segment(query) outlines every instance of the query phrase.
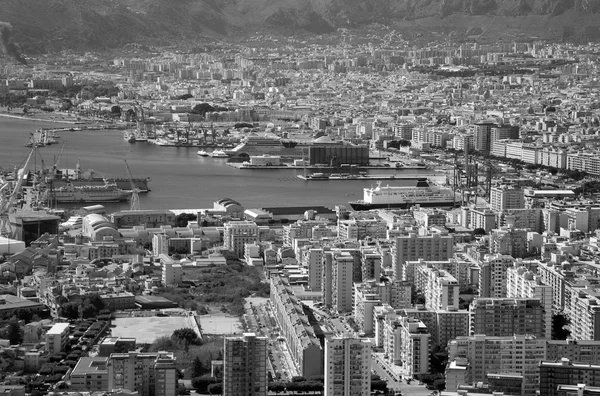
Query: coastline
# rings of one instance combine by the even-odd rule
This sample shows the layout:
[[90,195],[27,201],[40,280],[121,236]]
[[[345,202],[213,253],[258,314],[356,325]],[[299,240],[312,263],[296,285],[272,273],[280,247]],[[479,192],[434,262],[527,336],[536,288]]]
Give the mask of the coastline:
[[0,117],[21,120],[30,121],[45,122],[60,123],[77,125],[78,124],[85,124],[85,122],[77,121],[73,121],[61,120],[41,118],[24,116],[20,115],[4,113],[0,113]]

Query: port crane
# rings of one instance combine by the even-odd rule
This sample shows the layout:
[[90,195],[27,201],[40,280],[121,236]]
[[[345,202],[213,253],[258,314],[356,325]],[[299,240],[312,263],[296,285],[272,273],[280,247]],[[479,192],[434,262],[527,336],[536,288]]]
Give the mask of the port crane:
[[[21,190],[23,182],[24,175],[29,165],[30,161],[36,150],[35,145],[28,155],[24,163],[23,167],[19,169],[16,175],[15,186],[8,196],[0,195],[0,231],[1,235],[9,238],[14,237],[12,228],[10,224],[9,214],[14,212],[15,210],[14,206],[17,196]],[[0,188],[0,192],[1,192],[8,188],[8,184],[6,184]]]
[[129,178],[132,192],[130,199],[130,210],[135,211],[141,210],[140,209],[139,194],[140,190],[136,187],[134,179],[132,173],[128,164],[126,160],[124,160],[127,171],[128,177]]

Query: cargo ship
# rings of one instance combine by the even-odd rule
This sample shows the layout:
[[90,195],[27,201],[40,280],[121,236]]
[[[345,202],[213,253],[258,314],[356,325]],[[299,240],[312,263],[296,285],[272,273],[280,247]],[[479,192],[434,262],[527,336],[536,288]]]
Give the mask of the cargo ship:
[[351,201],[349,203],[353,210],[366,210],[382,208],[408,208],[412,206],[418,205],[422,207],[451,207],[455,206],[455,196],[452,189],[440,186],[433,183],[426,178],[398,180],[403,185],[393,186],[382,186],[380,181],[376,187],[364,188],[363,200]]

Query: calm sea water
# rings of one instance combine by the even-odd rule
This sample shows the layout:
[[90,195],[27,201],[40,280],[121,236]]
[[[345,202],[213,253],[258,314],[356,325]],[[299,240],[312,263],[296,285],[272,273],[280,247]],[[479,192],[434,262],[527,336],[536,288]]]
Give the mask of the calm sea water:
[[[213,201],[226,197],[237,200],[247,208],[274,206],[322,205],[330,207],[337,204],[345,204],[351,200],[362,199],[362,188],[371,186],[374,182],[357,180],[335,181],[317,181],[307,182],[295,177],[303,170],[241,170],[225,165],[226,160],[198,156],[195,148],[160,147],[149,143],[130,144],[123,140],[121,131],[111,130],[59,132],[60,142],[68,141],[58,167],[63,168],[74,168],[79,158],[83,170],[93,169],[98,173],[108,176],[125,177],[126,169],[123,159],[127,161],[135,177],[151,177],[151,192],[140,196],[141,209],[183,209],[212,207]],[[29,133],[40,127],[59,128],[60,124],[0,118],[0,167],[10,169],[23,162],[30,150],[23,145],[29,140]],[[46,165],[51,166],[60,151],[61,143],[40,148],[40,153]],[[109,205],[109,210],[124,210],[128,208],[127,203]],[[430,173],[424,170],[405,170],[411,173]],[[41,162],[39,158],[32,164],[39,167]],[[385,173],[380,170],[373,170],[378,174]]]

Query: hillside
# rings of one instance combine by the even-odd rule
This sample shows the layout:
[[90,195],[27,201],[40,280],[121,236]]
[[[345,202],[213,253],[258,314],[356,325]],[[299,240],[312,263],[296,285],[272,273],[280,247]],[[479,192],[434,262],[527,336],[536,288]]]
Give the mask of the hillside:
[[427,33],[434,31],[461,35],[471,31],[484,32],[489,38],[502,37],[509,39],[522,34],[554,39],[574,38],[591,40],[598,37],[600,4],[599,0],[76,0],[2,0],[2,20],[13,24],[13,39],[20,43],[26,53],[46,52],[64,48],[81,49],[115,48],[131,42],[153,43],[158,45],[200,41],[202,37],[226,37],[234,39],[248,32],[273,29],[290,34],[297,32],[328,33],[340,27],[355,28],[376,22],[390,26],[399,31]]

